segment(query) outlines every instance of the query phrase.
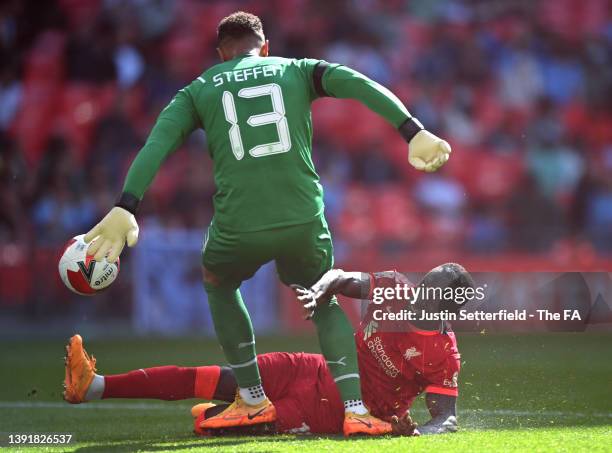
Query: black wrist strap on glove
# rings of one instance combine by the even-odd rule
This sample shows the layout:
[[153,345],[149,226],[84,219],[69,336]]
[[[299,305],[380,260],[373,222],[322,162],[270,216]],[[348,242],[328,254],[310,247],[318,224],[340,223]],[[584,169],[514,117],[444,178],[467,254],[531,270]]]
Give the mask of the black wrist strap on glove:
[[136,215],[140,202],[138,198],[132,194],[125,192],[123,192],[117,201],[115,205],[117,207],[123,208],[132,214]]
[[414,117],[410,117],[399,126],[398,130],[403,137],[407,141],[405,142],[410,142],[415,135],[419,132],[424,129],[423,125]]

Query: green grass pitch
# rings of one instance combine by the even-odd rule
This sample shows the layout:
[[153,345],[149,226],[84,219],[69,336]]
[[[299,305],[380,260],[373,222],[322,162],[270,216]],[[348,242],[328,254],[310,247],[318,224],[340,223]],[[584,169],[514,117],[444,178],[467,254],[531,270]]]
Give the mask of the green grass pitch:
[[[377,438],[345,439],[341,437],[300,436],[197,438],[191,434],[190,402],[124,401],[114,400],[74,406],[62,403],[60,394],[63,375],[63,339],[38,341],[0,341],[0,447],[6,447],[9,433],[70,433],[74,436],[71,445],[15,447],[23,451],[165,451],[208,450],[268,452],[283,451],[348,451],[352,452],[439,451],[459,452],[490,451],[612,451],[612,363],[610,349],[612,335],[600,333],[550,334],[537,335],[494,335],[458,334],[462,357],[462,372],[460,379],[459,421],[461,429],[458,434],[412,438]],[[86,348],[97,357],[99,370],[103,373],[123,372],[131,369],[165,364],[190,365],[222,363],[221,352],[214,341],[198,339],[137,339],[90,341],[85,337]],[[258,352],[281,350],[317,351],[314,338],[262,338],[258,340]],[[427,418],[423,402],[420,398],[412,411],[417,421],[424,422]]]

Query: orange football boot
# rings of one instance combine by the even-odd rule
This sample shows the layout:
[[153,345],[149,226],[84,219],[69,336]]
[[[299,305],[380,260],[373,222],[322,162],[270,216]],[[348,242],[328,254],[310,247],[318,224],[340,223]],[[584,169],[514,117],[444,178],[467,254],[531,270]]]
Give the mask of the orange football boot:
[[201,403],[193,406],[191,410],[191,414],[194,419],[194,433],[201,436],[210,436],[211,434],[210,430],[201,428],[200,425],[204,418],[206,410],[212,407],[216,407],[216,404],[208,402],[209,403]]
[[76,404],[84,402],[87,391],[94,377],[96,369],[95,367],[96,359],[89,356],[83,347],[82,337],[77,334],[70,338],[68,345],[66,346],[65,369],[65,376],[63,397],[68,403]]
[[208,402],[206,403],[200,403],[196,405],[191,408],[191,414],[193,418],[198,418],[200,414],[204,412],[210,408],[214,407],[217,405],[214,403]]
[[205,429],[212,429],[254,425],[264,423],[270,423],[276,421],[276,409],[270,400],[266,398],[264,401],[256,405],[248,405],[237,392],[234,402],[222,412],[213,417],[207,418],[200,423],[200,428]]
[[343,431],[345,436],[349,436],[358,434],[367,435],[384,435],[392,432],[392,428],[391,424],[375,417],[368,413],[361,415],[351,412],[346,412],[343,425]]

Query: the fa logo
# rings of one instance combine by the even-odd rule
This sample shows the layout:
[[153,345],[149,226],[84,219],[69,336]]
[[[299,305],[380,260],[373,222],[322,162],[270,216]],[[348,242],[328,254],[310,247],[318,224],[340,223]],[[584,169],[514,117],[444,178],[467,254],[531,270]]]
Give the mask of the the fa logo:
[[417,357],[421,355],[421,352],[417,351],[415,347],[407,348],[404,354],[404,358],[407,360],[410,360],[415,357]]

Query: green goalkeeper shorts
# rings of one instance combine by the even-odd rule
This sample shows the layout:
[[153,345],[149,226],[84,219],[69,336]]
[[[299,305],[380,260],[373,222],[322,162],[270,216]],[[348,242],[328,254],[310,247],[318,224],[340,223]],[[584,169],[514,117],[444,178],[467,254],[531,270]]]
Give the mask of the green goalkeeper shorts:
[[315,220],[309,223],[252,232],[234,233],[221,231],[211,223],[205,239],[202,255],[203,265],[206,271],[205,285],[239,287],[242,282],[252,277],[263,264],[274,260],[281,280],[285,285],[296,284],[308,287],[315,283],[324,273],[333,267],[333,248],[331,236],[325,217],[322,215]]

